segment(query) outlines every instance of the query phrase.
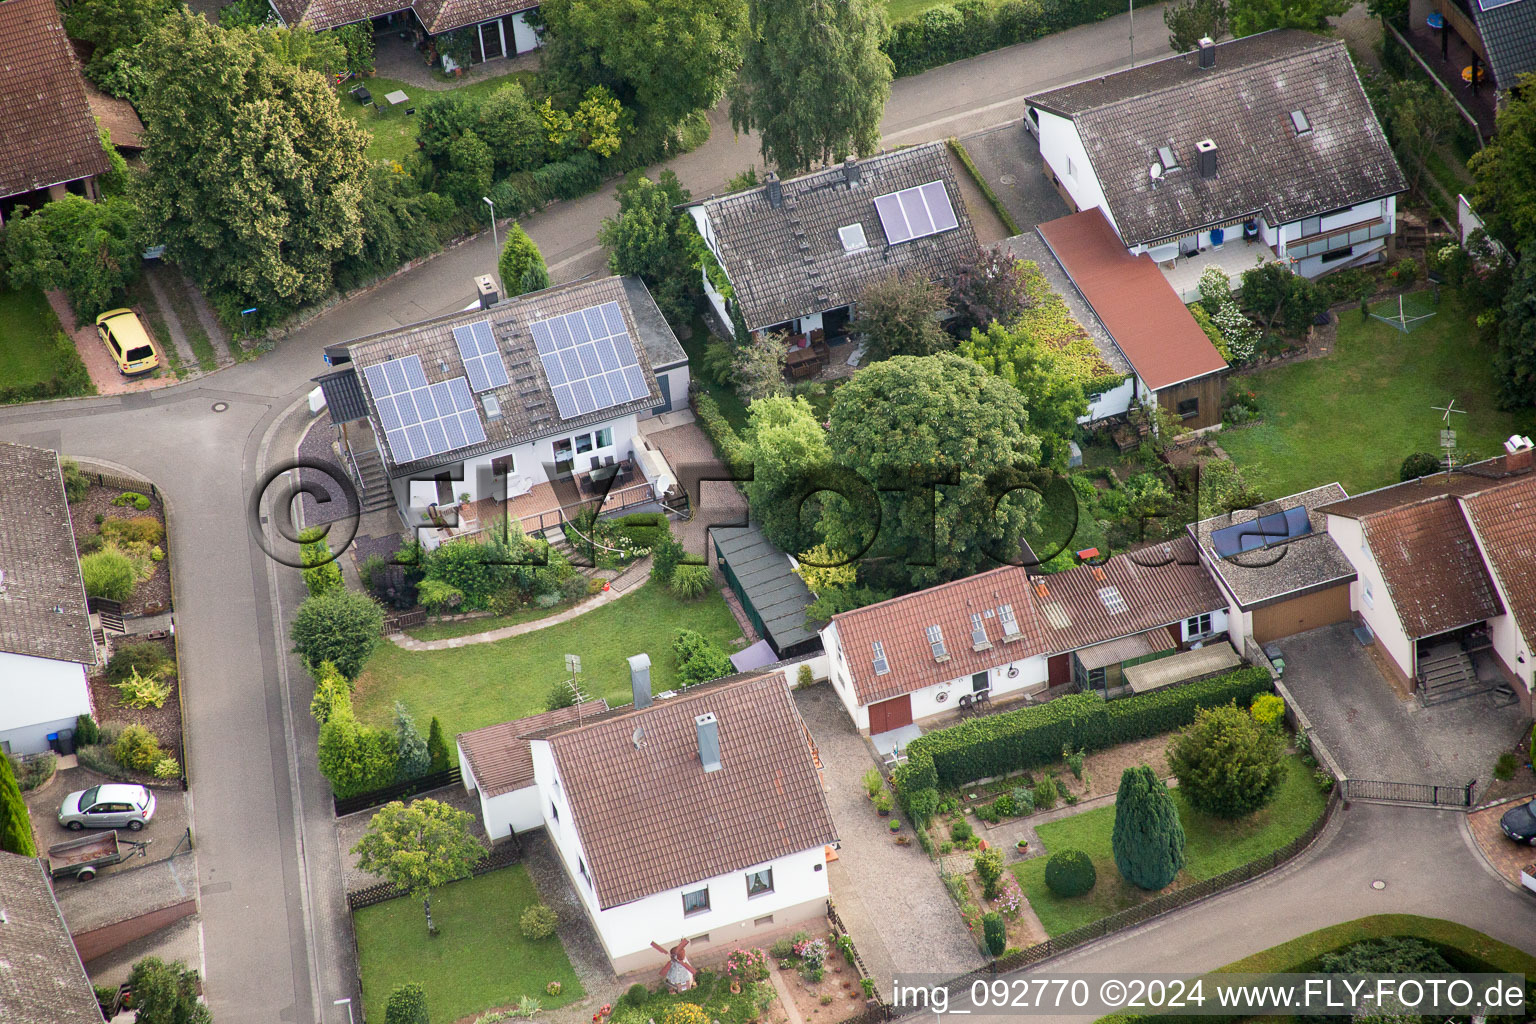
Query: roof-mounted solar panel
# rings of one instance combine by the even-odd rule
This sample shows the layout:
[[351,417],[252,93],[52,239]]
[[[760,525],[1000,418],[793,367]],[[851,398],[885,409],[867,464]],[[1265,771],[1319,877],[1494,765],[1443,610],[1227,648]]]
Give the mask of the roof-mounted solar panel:
[[958,220],[943,183],[936,181],[874,198],[874,203],[889,244],[893,245],[957,228]]
[[464,365],[471,389],[477,393],[508,385],[509,379],[505,366],[493,336],[489,322],[483,321],[473,324],[454,328],[453,333],[458,350]]
[[382,430],[393,460],[398,465],[416,461],[485,441],[487,436],[475,407],[468,379],[461,377],[434,383],[428,383],[419,356],[412,355],[364,368],[364,374],[377,411],[378,425]]
[[617,302],[608,302],[529,325],[562,419],[570,419],[648,397],[651,390],[639,365],[634,345]]

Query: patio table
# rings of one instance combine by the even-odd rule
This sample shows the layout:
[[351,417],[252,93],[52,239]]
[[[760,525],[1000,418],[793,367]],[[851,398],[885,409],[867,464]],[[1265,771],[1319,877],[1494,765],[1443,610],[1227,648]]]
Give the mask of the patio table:
[[350,91],[352,96],[361,104],[367,104],[373,101],[371,93],[365,86],[359,85]]
[[402,104],[408,101],[408,96],[403,90],[396,90],[385,95],[385,100],[392,105],[397,105]]

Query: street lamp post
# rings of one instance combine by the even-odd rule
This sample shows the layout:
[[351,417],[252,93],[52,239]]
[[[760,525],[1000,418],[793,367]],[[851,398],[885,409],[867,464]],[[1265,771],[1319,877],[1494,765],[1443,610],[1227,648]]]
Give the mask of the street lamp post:
[[484,202],[490,207],[491,223],[493,234],[493,247],[495,252],[497,279],[500,290],[499,299],[506,299],[505,283],[501,280],[499,264],[500,251],[494,206],[494,202],[488,197],[482,197]]
[[355,1024],[352,1008],[352,1001],[350,997],[346,997],[340,999],[334,1000],[333,1005],[339,1006],[345,1004],[347,1008],[349,1024]]
[[1134,40],[1134,0],[1128,0],[1128,16],[1130,24],[1130,63],[1132,68],[1135,68]]

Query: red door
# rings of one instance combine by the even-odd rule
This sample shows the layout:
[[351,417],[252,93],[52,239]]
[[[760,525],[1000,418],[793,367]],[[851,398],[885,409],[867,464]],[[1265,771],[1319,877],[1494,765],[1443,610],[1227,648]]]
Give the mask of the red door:
[[912,724],[913,720],[910,699],[910,695],[903,695],[897,698],[870,705],[869,709],[871,734],[878,734]]
[[1071,678],[1071,669],[1070,665],[1071,653],[1051,657],[1048,661],[1048,686],[1054,687],[1068,683]]

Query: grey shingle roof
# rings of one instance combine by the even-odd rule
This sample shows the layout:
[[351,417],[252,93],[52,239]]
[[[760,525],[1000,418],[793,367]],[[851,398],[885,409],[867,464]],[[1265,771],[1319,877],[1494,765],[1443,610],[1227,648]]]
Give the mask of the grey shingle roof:
[[[487,437],[485,442],[409,463],[395,464],[387,444],[380,449],[395,476],[404,476],[512,447],[536,438],[564,433],[659,406],[660,394],[649,359],[650,351],[679,345],[664,319],[643,310],[638,314],[631,297],[634,288],[644,289],[643,283],[610,277],[559,286],[511,298],[489,309],[460,312],[356,340],[346,345],[378,435],[377,409],[363,369],[411,354],[419,355],[429,383],[466,375],[452,329],[489,319],[510,383],[476,396],[477,409]],[[649,390],[645,398],[562,421],[529,329],[530,323],[611,301],[619,304]],[[503,415],[498,419],[487,419],[483,405],[485,395],[495,395]]]
[[97,660],[62,476],[55,452],[6,442],[0,445],[0,570],[5,575],[0,586],[0,651],[91,665]]
[[[940,280],[954,276],[960,265],[974,256],[979,247],[943,143],[936,141],[857,161],[858,181],[851,185],[842,166],[782,182],[783,206],[771,208],[765,186],[703,201],[720,257],[749,330],[755,330],[853,303],[864,287],[900,270],[916,270]],[[935,181],[942,181],[959,223],[955,229],[889,247],[873,202],[876,197]],[[862,225],[869,249],[845,253],[837,229],[854,224]]]
[[[1272,224],[1287,223],[1404,191],[1407,185],[1358,79],[1343,42],[1292,30],[1277,30],[1216,45],[1216,67],[1201,71],[1194,53],[1176,55],[1136,68],[1028,97],[1027,103],[1075,121],[1120,236],[1128,244],[1160,242],[1204,227],[1262,214]],[[1218,175],[1209,181],[1200,177],[1195,145],[1208,137],[1217,144]],[[1160,146],[1172,148],[1179,166],[1155,184],[1148,174]],[[1297,135],[1289,115],[1303,110],[1311,131]]]
[[[568,798],[601,908],[610,908],[689,883],[769,862],[779,857],[835,842],[837,837],[807,733],[780,672],[709,683],[636,711],[632,706],[547,734]],[[718,721],[721,769],[705,773],[700,763],[695,717],[712,712]],[[642,730],[640,747],[634,744],[636,728]]]
[[718,556],[724,559],[768,633],[768,639],[776,654],[782,655],[785,651],[816,639],[818,634],[806,625],[806,611],[815,599],[800,577],[793,572],[787,555],[771,543],[755,523],[745,527],[711,527]]
[[[1224,514],[1190,525],[1187,529],[1199,545],[1211,568],[1246,611],[1286,598],[1356,579],[1354,568],[1326,531],[1326,516],[1317,510],[1323,505],[1347,497],[1341,485],[1333,483],[1260,505],[1256,509]],[[1228,558],[1219,557],[1211,543],[1211,534],[1216,530],[1296,507],[1307,507],[1313,533],[1283,545],[1241,553]]]
[[0,925],[0,1018],[8,1024],[101,1024],[102,1018],[96,999],[55,899],[41,860],[0,851],[0,910],[4,911],[5,924]]
[[1497,88],[1505,91],[1513,87],[1521,74],[1536,71],[1536,0],[1517,0],[1483,11],[1475,0],[1469,4],[1489,58]]
[[339,424],[364,418],[369,415],[369,408],[363,396],[361,382],[354,367],[348,366],[311,379],[320,385],[332,423]]

